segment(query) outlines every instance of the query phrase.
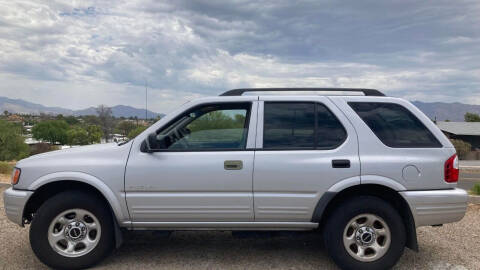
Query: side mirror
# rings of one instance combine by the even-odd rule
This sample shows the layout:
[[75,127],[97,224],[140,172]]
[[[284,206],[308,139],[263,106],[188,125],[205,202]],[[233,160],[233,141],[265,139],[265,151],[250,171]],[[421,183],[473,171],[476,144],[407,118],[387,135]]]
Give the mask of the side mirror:
[[144,141],[141,146],[141,151],[144,152],[151,153],[155,151],[153,150],[159,149],[157,139],[157,135],[154,131],[154,133],[150,133],[146,139]]

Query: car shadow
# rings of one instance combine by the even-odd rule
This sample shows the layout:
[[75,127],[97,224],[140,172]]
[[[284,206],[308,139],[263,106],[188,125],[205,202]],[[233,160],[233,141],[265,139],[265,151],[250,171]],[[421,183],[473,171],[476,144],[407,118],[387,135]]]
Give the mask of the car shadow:
[[144,231],[125,232],[123,245],[101,264],[100,268],[118,268],[125,269],[133,267],[139,269],[279,269],[337,269],[334,263],[328,256],[322,244],[322,240],[318,233],[306,232],[289,233],[285,232],[272,233],[266,232],[248,232],[240,233],[209,231],[164,233]]

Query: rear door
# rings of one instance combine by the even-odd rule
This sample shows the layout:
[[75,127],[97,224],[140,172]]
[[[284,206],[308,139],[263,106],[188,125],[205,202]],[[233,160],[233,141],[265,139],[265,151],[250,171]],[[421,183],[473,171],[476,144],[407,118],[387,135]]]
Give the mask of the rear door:
[[337,183],[344,181],[354,184],[360,184],[360,167],[358,153],[358,147],[356,134],[352,126],[339,109],[326,97],[304,98],[280,97],[268,96],[270,97],[260,97],[257,133],[253,188],[254,196],[255,221],[293,221],[306,222],[311,220],[314,209],[321,196],[331,187]]
[[387,185],[396,190],[410,190],[443,189],[455,187],[457,183],[447,183],[444,176],[445,162],[455,154],[455,149],[445,136],[431,120],[409,102],[401,99],[388,97],[331,97],[331,100],[345,112],[354,124],[359,138],[359,148],[362,167],[362,184],[378,184]]

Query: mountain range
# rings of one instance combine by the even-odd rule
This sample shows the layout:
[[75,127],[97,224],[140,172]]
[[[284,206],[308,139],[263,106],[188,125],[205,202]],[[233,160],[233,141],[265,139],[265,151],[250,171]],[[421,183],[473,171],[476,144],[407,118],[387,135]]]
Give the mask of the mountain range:
[[[57,114],[82,116],[83,115],[96,115],[96,107],[91,107],[80,110],[74,110],[58,107],[49,107],[19,99],[12,99],[4,97],[0,97],[0,112],[7,111],[11,113],[32,114],[37,114],[44,113],[57,115]],[[480,105],[474,105],[455,102],[455,103],[434,102],[432,103],[417,101],[411,102],[433,120],[443,121],[447,120],[454,121],[464,121],[464,115],[468,112],[480,114]],[[118,105],[111,107],[112,113],[115,117],[132,117],[145,118],[145,110],[124,105]],[[153,112],[149,110],[148,113],[148,118],[155,118],[158,116],[163,116],[164,114]]]
[[[73,115],[77,116],[88,115],[96,115],[96,107],[90,107],[85,109],[77,110],[73,110],[60,107],[49,107],[42,105],[30,102],[20,99],[12,99],[4,97],[0,97],[0,111],[2,114],[5,110],[11,113],[30,114],[39,114],[41,113],[57,115],[59,114],[66,115]],[[111,107],[112,112],[113,116],[118,117],[137,117],[141,119],[145,118],[145,109],[141,109],[129,106],[123,105],[117,105]],[[155,118],[158,116],[163,116],[164,114],[159,113],[148,110],[147,115],[148,118]]]

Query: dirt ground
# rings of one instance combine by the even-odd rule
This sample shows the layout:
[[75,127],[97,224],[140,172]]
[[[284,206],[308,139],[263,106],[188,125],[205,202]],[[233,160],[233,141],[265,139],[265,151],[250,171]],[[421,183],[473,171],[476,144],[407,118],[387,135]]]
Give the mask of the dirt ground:
[[[99,265],[96,269],[252,269],[336,269],[335,265],[327,255],[321,244],[321,239],[317,234],[309,233],[297,235],[286,235],[275,237],[266,237],[261,235],[257,237],[243,238],[235,237],[229,232],[177,232],[170,235],[150,232],[130,232],[125,235],[125,241],[121,247]],[[420,248],[419,254],[407,249],[395,269],[480,269],[480,205],[470,205],[466,216],[462,221],[452,224],[447,224],[442,227],[423,227],[418,229],[418,237]],[[28,238],[28,227],[22,228],[8,221],[3,208],[3,191],[7,185],[0,186],[0,251],[0,269],[45,269],[46,267],[40,263],[31,250]]]
[[5,183],[9,184],[11,181],[11,177],[10,175],[0,174],[0,183]]

